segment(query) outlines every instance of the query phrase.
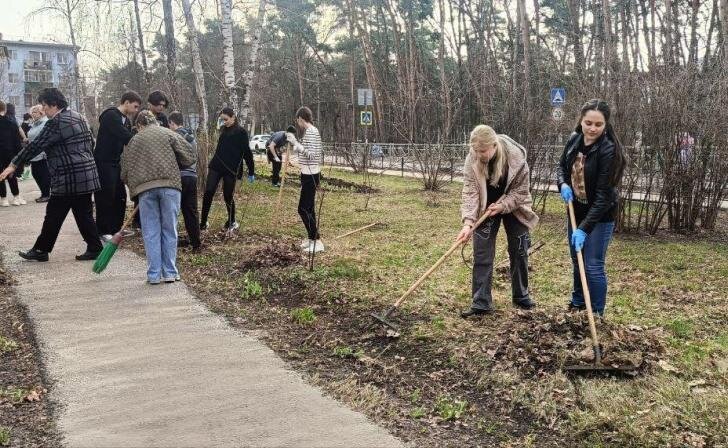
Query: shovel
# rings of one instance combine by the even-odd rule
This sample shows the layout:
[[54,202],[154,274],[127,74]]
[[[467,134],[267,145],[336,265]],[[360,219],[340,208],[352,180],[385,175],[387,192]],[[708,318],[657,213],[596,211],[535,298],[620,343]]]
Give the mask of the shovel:
[[[416,290],[419,285],[433,273],[451,254],[467,241],[467,240],[456,242],[413,284],[410,287],[396,302],[381,315],[374,313],[370,314],[374,319],[396,331],[399,328],[393,323],[388,320],[389,316],[393,313],[410,294]],[[490,213],[486,212],[473,224],[472,228],[474,232],[486,219],[490,217]]]
[[[592,312],[591,299],[585,272],[585,267],[582,253],[580,249],[576,253],[582,287],[590,330],[594,356],[594,364],[585,364],[564,366],[564,371],[579,372],[592,372],[607,371],[618,372],[631,371],[635,369],[635,366],[622,366],[606,365],[602,363],[602,350],[597,334],[594,316]],[[577,228],[573,205],[572,201],[568,201],[568,212],[572,231]]]

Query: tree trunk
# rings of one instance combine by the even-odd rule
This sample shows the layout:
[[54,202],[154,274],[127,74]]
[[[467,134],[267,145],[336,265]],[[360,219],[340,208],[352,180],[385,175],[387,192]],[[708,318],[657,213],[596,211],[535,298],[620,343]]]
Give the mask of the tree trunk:
[[718,13],[718,0],[713,0],[712,13],[711,11],[710,22],[707,37],[705,53],[703,60],[703,71],[707,70],[710,64],[711,55],[712,39],[717,19]]
[[247,69],[243,77],[244,87],[244,91],[240,116],[242,125],[247,125],[250,112],[250,101],[252,86],[254,70],[257,66],[258,53],[260,47],[261,33],[264,26],[265,16],[265,0],[260,0],[258,10],[257,19],[253,26],[254,27],[252,35],[251,49],[247,63]]
[[574,52],[574,69],[579,83],[581,83],[584,79],[585,60],[581,37],[579,10],[579,0],[567,0],[567,5],[569,12],[570,36]]
[[192,12],[189,0],[181,0],[187,27],[189,32],[193,66],[193,71],[195,82],[195,91],[197,98],[200,113],[200,117],[197,132],[199,141],[198,148],[198,183],[200,186],[205,185],[207,176],[208,153],[207,153],[209,141],[208,127],[209,115],[206,97],[206,90],[200,54],[198,33]]
[[672,0],[665,0],[665,13],[663,21],[663,34],[665,41],[665,46],[663,49],[663,55],[666,65],[670,66],[675,63],[675,58],[673,40],[673,34],[672,29],[673,25],[672,10]]
[[174,30],[174,18],[172,8],[172,0],[162,0],[164,23],[165,33],[166,73],[169,92],[173,104],[177,104],[178,96],[176,78],[176,46]]
[[147,61],[146,56],[146,51],[145,47],[142,27],[140,15],[139,4],[139,0],[133,0],[137,31],[140,51],[141,55],[142,67],[144,71],[145,85],[145,90],[149,90],[149,87],[151,83],[151,75],[149,70]]
[[721,28],[721,46],[722,54],[720,55],[724,64],[724,65],[728,65],[728,0],[720,0],[720,6],[719,8]]
[[691,24],[690,26],[691,34],[689,49],[688,64],[692,65],[697,66],[698,60],[698,38],[697,33],[698,21],[698,17],[700,6],[699,0],[691,0],[692,7]]
[[524,67],[524,72],[523,95],[526,113],[531,112],[531,100],[530,89],[531,71],[529,22],[525,5],[525,0],[518,0],[518,20],[522,43]]
[[78,56],[79,48],[76,41],[73,20],[73,13],[74,7],[71,6],[70,0],[66,0],[66,16],[72,47],[72,53],[74,69],[73,78],[74,82],[73,83],[74,95],[76,99],[79,113],[85,116],[85,106],[81,92],[81,85],[80,72],[78,64]]
[[220,0],[221,18],[221,26],[223,54],[223,79],[227,95],[227,106],[230,107],[237,113],[238,109],[238,97],[235,78],[233,43],[233,39],[232,20],[231,16],[232,10],[232,0]]
[[439,67],[442,98],[443,102],[442,106],[443,114],[442,142],[446,142],[449,140],[451,128],[451,116],[452,106],[450,97],[450,93],[445,66],[445,15],[444,0],[438,0],[440,20],[440,43],[438,51]]
[[613,53],[613,43],[610,4],[610,0],[602,0],[603,38],[604,60],[604,85],[605,91],[609,90],[613,83],[613,64],[614,60]]

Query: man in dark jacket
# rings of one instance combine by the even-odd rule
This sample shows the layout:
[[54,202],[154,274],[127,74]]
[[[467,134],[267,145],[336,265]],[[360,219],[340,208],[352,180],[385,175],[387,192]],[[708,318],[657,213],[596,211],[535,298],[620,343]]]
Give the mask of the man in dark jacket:
[[96,223],[98,232],[106,241],[122,227],[126,206],[126,191],[120,177],[120,160],[123,149],[132,137],[131,124],[132,117],[137,113],[142,102],[141,98],[135,91],[128,91],[122,95],[118,106],[107,108],[99,117],[99,127],[94,155],[101,185],[101,189],[93,194],[96,208]]
[[153,112],[160,126],[167,128],[170,128],[168,118],[163,112],[169,105],[169,101],[165,93],[160,91],[153,91],[148,95],[149,110]]
[[268,161],[272,164],[272,173],[271,182],[274,187],[280,187],[280,173],[282,166],[282,148],[289,143],[285,134],[289,133],[296,134],[296,128],[290,125],[285,132],[281,131],[273,133],[266,143]]
[[[189,243],[193,250],[198,250],[201,244],[200,239],[200,233],[198,209],[197,204],[197,179],[196,162],[188,167],[180,167],[181,183],[182,188],[181,193],[181,211],[183,216]],[[191,144],[195,153],[197,153],[197,146],[194,134],[190,129],[184,126],[184,117],[180,112],[174,111],[169,116],[169,128],[181,135],[187,142]]]
[[[7,166],[15,155],[21,150],[22,146],[21,137],[17,126],[10,117],[5,114],[6,110],[6,104],[0,100],[0,166]],[[18,180],[16,176],[10,176],[7,180],[14,198],[14,204],[21,205],[19,201],[20,197],[18,184]],[[10,206],[7,196],[7,192],[4,180],[0,182],[0,206],[6,207]]]
[[101,187],[93,155],[93,139],[86,120],[78,113],[68,109],[68,103],[63,94],[56,88],[46,88],[41,91],[38,100],[43,106],[44,111],[49,118],[41,133],[20,152],[0,175],[0,181],[13,174],[18,166],[27,162],[45,150],[51,174],[51,197],[47,204],[46,213],[40,235],[31,249],[18,255],[28,260],[48,261],[48,253],[52,251],[62,225],[69,211],[73,212],[74,218],[87,247],[85,254],[76,256],[76,260],[94,260],[101,251],[102,247],[93,216],[91,195]]

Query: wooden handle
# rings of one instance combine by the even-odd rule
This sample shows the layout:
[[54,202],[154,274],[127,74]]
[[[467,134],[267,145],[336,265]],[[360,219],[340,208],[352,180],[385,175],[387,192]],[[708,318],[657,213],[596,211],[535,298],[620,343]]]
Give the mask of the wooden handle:
[[139,207],[137,204],[133,210],[131,214],[127,217],[122,226],[119,232],[125,230],[132,221],[136,213],[138,212]]
[[380,223],[376,222],[375,223],[369,224],[348,232],[339,236],[335,237],[337,240],[345,237],[374,226]]
[[[588,314],[588,317],[593,345],[596,348],[595,353],[598,357],[600,351],[598,350],[599,344],[594,318],[592,310],[590,294],[587,279],[585,273],[585,267],[583,257],[581,250],[576,251],[579,270],[583,293]],[[568,201],[568,210],[572,231],[573,233],[577,228],[573,205],[572,201]],[[597,364],[601,362],[601,359],[596,359]]]
[[[459,247],[467,241],[456,241],[448,250],[448,251],[437,260],[408,290],[394,303],[393,307],[397,309],[407,296],[408,296],[427,278]],[[472,229],[473,231],[489,217],[490,217],[490,213],[486,211],[473,225]]]

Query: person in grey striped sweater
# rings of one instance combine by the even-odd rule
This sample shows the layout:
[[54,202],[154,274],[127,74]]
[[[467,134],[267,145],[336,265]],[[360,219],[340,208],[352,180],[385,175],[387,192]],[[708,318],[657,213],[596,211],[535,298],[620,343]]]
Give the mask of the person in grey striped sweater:
[[315,211],[315,198],[316,190],[320,184],[321,172],[322,146],[321,139],[318,129],[312,124],[312,111],[307,107],[300,107],[296,113],[295,122],[298,128],[305,133],[300,143],[292,133],[287,133],[287,141],[293,145],[301,170],[301,193],[299,201],[298,210],[307,232],[307,239],[304,239],[301,245],[302,250],[310,253],[324,251],[324,246],[318,230]]

